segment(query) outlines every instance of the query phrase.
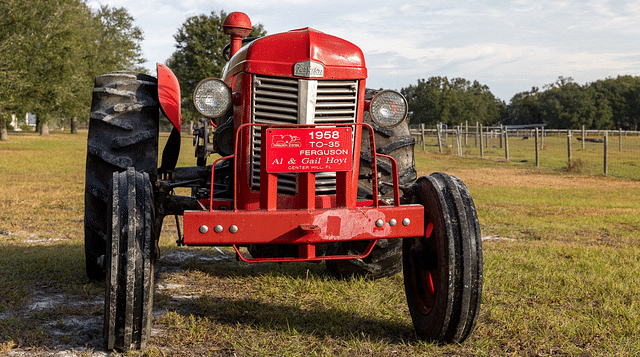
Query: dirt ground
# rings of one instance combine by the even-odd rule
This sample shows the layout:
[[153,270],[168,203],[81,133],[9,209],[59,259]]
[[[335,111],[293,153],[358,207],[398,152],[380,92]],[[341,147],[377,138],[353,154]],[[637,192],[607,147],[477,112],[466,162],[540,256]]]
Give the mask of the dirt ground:
[[[21,356],[64,357],[98,357],[119,355],[115,353],[109,354],[103,347],[102,329],[103,319],[102,315],[104,300],[103,296],[93,296],[88,299],[80,295],[71,295],[63,293],[51,293],[45,288],[30,294],[23,310],[0,313],[0,320],[13,319],[19,319],[26,322],[30,327],[28,333],[44,334],[48,340],[47,347],[37,348],[11,348],[14,346],[1,346],[0,355],[15,357]],[[156,278],[155,291],[171,297],[168,301],[154,304],[154,317],[158,317],[170,310],[180,310],[181,302],[198,297],[182,293],[185,287],[163,281],[166,275],[181,269],[180,264],[186,261],[196,260],[205,262],[213,260],[232,265],[242,265],[246,263],[236,261],[235,257],[220,251],[210,250],[205,255],[196,250],[193,251],[175,251],[164,254],[156,265],[155,274]],[[155,326],[152,330],[152,336],[163,335],[164,331]],[[56,315],[55,319],[45,318]],[[46,240],[42,240],[41,244],[47,244]]]

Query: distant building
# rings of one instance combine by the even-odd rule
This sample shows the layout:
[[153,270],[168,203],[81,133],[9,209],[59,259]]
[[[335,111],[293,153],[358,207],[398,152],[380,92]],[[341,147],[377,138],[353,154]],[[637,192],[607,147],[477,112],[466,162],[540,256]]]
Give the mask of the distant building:
[[35,127],[36,125],[36,115],[31,113],[27,113],[26,116],[26,123],[27,125]]
[[11,115],[12,119],[10,124],[14,129],[15,131],[19,131],[23,130],[19,126],[26,124],[32,127],[36,127],[36,115],[32,113],[27,113],[24,120],[18,120],[18,117],[14,114]]

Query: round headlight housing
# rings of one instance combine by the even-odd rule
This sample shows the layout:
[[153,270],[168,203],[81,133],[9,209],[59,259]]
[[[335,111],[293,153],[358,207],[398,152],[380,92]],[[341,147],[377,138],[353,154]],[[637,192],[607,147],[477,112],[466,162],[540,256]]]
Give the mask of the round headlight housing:
[[228,111],[231,106],[232,100],[231,90],[223,81],[214,78],[210,78],[201,81],[196,87],[194,91],[193,98],[194,105],[197,111],[202,115],[209,118],[218,118],[224,115]]
[[371,100],[369,110],[372,120],[381,127],[390,128],[394,127],[401,123],[406,118],[408,111],[408,107],[406,99],[404,96],[396,91],[390,90],[383,90],[375,95]]

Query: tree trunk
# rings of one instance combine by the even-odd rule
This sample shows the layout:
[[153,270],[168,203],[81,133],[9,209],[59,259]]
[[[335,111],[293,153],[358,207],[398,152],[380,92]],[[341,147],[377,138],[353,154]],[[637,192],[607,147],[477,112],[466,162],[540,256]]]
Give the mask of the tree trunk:
[[1,115],[0,113],[0,141],[8,141],[8,135],[6,125],[6,121],[4,115]]
[[77,121],[76,117],[72,117],[70,120],[70,133],[73,134],[77,134],[78,132],[77,125]]
[[49,134],[49,130],[48,123],[46,122],[40,122],[40,136],[48,136]]

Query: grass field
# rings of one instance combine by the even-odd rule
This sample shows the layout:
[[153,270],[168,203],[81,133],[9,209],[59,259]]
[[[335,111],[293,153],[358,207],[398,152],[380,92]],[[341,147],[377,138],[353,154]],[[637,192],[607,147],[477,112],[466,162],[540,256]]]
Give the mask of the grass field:
[[[595,175],[604,174],[604,143],[586,142],[583,149],[581,141],[576,139],[581,137],[580,132],[574,132],[571,140],[572,154],[572,164],[568,165],[568,145],[566,132],[559,133],[548,133],[544,140],[539,137],[539,164],[541,168],[557,171],[567,171]],[[640,179],[640,136],[634,133],[620,137],[616,131],[609,136],[607,157],[608,175],[614,177],[632,179]],[[533,137],[514,136],[509,138],[508,142],[509,160],[512,164],[531,167],[535,167],[536,163],[535,154],[535,141]],[[484,157],[494,160],[506,160],[505,149],[497,136],[485,140]],[[481,153],[475,138],[475,132],[470,132],[467,137],[466,146],[463,133],[461,139],[462,151],[464,156],[480,158]],[[443,153],[458,154],[457,144],[455,134],[449,134],[446,143],[443,143]],[[433,136],[426,136],[425,141],[425,149],[429,152],[438,152],[437,138]],[[590,134],[586,138],[604,140],[604,133],[598,135]],[[421,144],[418,144],[418,151],[421,151]]]
[[[421,176],[437,170],[456,175],[466,183],[474,197],[484,238],[484,289],[481,313],[475,332],[464,344],[439,346],[416,340],[405,300],[401,275],[375,281],[359,279],[337,280],[325,275],[323,264],[273,264],[253,265],[237,262],[229,249],[177,247],[174,219],[166,219],[161,241],[162,258],[157,265],[153,338],[147,350],[129,355],[170,356],[309,356],[432,356],[436,355],[519,356],[573,355],[578,356],[635,356],[640,354],[640,234],[640,181],[566,172],[560,169],[534,168],[529,161],[486,159],[424,153],[416,149],[416,164]],[[25,356],[51,356],[63,352],[79,356],[104,356],[101,333],[103,284],[88,282],[84,272],[83,235],[83,200],[86,135],[54,134],[45,138],[31,133],[11,134],[0,146],[0,355]],[[195,162],[189,137],[184,137],[180,165],[191,165]]]

